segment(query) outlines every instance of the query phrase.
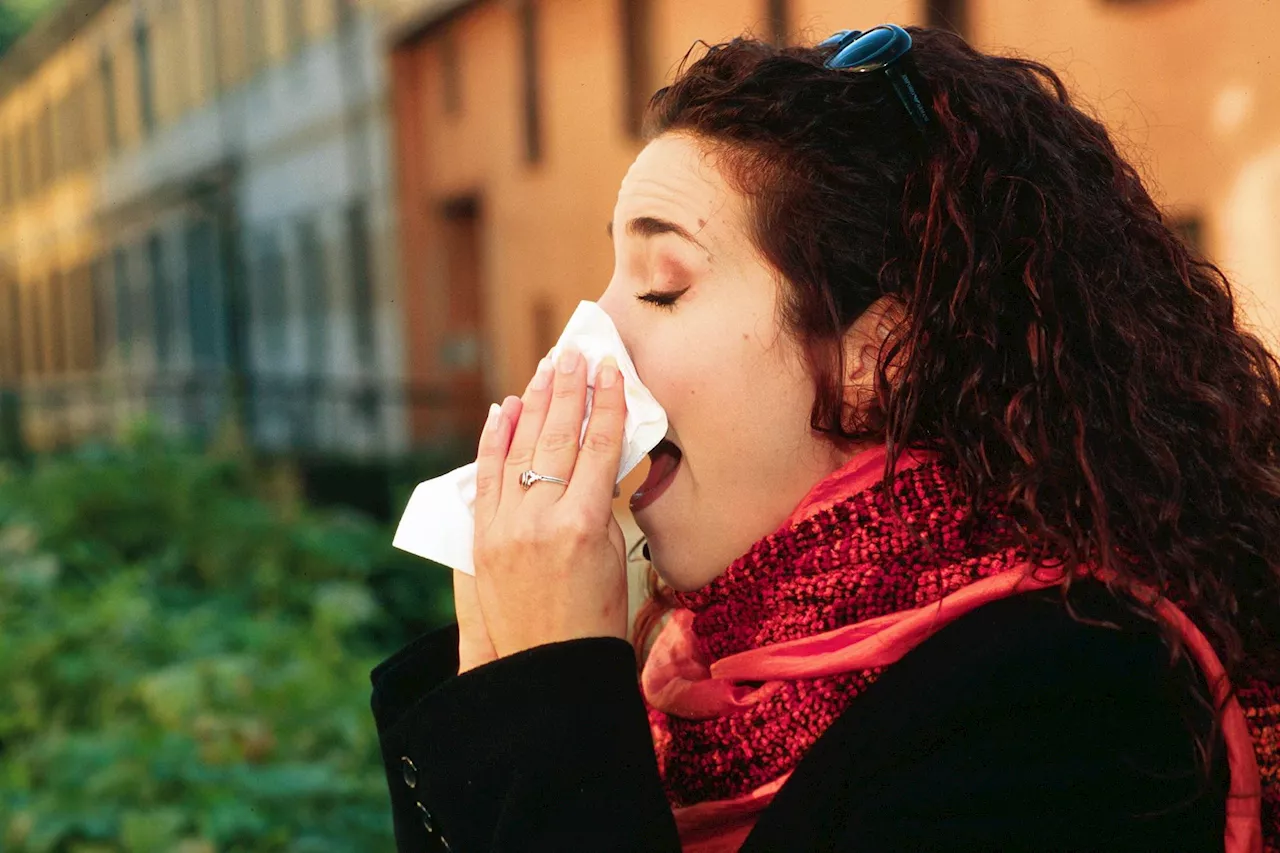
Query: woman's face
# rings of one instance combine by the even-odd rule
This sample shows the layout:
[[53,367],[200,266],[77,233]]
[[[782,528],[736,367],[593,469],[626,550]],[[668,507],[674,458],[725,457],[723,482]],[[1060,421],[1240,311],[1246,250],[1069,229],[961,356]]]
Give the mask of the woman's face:
[[[669,439],[679,450],[679,466],[645,497],[632,499],[636,520],[647,537],[654,566],[668,584],[678,590],[693,590],[711,581],[758,539],[776,529],[816,482],[839,467],[848,457],[808,426],[816,392],[800,348],[781,322],[779,275],[760,255],[749,238],[747,200],[727,183],[712,159],[687,135],[668,135],[651,142],[639,155],[622,182],[611,224],[616,269],[600,304],[613,318],[644,382],[669,415]],[[676,454],[657,452],[653,469],[668,469]]]

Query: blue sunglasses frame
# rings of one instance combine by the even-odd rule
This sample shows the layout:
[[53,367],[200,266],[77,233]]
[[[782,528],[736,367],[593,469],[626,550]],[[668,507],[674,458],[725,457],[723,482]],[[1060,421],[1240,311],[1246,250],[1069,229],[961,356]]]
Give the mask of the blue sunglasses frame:
[[828,68],[862,73],[882,71],[915,125],[922,132],[926,131],[930,123],[930,114],[907,71],[912,41],[910,34],[896,24],[884,24],[866,31],[841,30],[818,44],[819,49],[834,48],[833,53],[823,64]]

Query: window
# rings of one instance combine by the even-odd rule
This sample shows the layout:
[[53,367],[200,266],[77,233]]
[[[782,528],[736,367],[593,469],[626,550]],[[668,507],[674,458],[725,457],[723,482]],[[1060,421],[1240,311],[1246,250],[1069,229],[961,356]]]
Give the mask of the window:
[[89,102],[86,82],[82,79],[72,91],[72,95],[68,105],[69,120],[68,129],[68,145],[70,153],[71,168],[78,170],[87,166],[90,160],[89,135],[87,117]]
[[645,109],[651,94],[651,52],[652,18],[651,0],[620,0],[624,68],[623,73],[624,87],[623,100],[625,128],[630,135],[636,138],[640,137]]
[[562,324],[557,326],[555,307],[552,301],[546,296],[541,296],[534,302],[532,322],[534,347],[533,359],[531,363],[535,364],[550,352],[557,340]]
[[347,209],[347,230],[353,317],[357,357],[364,364],[371,365],[375,358],[374,304],[372,258],[367,210],[363,202],[355,202]]
[[147,240],[148,279],[151,294],[153,329],[153,336],[156,365],[162,368],[169,364],[171,356],[173,315],[171,293],[171,284],[168,274],[163,239],[159,233],[153,233]]
[[21,352],[22,343],[18,283],[12,279],[0,277],[0,377],[9,380],[17,380],[21,378],[22,369]]
[[55,178],[55,143],[54,120],[54,106],[52,100],[46,100],[42,105],[38,121],[39,138],[38,142],[39,152],[39,184],[41,188],[48,186]]
[[446,115],[458,115],[462,108],[461,77],[457,41],[451,30],[445,30],[439,42],[439,53],[444,111]]
[[264,348],[273,367],[284,359],[287,342],[286,329],[287,313],[286,286],[286,270],[284,258],[277,236],[273,233],[264,233],[259,240],[258,261],[258,275],[254,283],[264,344]]
[[183,6],[186,49],[194,55],[187,58],[187,70],[184,75],[186,88],[185,93],[189,107],[199,106],[205,99],[223,90],[237,72],[234,64],[225,58],[226,9],[229,4],[224,0],[220,2],[207,2]]
[[967,31],[967,0],[926,0],[926,26],[949,30],[963,36]]
[[94,298],[92,264],[81,264],[74,268],[69,275],[66,296],[66,309],[68,313],[69,357],[68,367],[72,370],[81,372],[93,370],[97,366],[95,341],[96,337],[96,307]]
[[28,362],[30,372],[34,375],[44,375],[47,370],[45,323],[45,303],[46,289],[45,282],[39,280],[29,281],[24,293],[27,314],[26,319],[30,346]]
[[328,285],[324,260],[324,249],[315,222],[303,219],[298,225],[297,234],[305,320],[306,370],[312,373],[321,373],[327,364],[327,323],[330,311]]
[[112,337],[109,332],[112,326],[111,287],[111,275],[110,260],[104,256],[92,263],[90,269],[90,282],[93,318],[93,347],[94,361],[91,367],[99,368],[106,364]]
[[8,207],[13,203],[15,196],[13,157],[11,136],[8,132],[0,131],[0,207]]
[[284,25],[285,47],[286,53],[291,55],[297,51],[303,46],[306,37],[305,4],[302,0],[284,0]]
[[65,296],[66,276],[61,270],[54,270],[45,282],[46,294],[45,306],[48,337],[48,359],[46,363],[49,371],[55,374],[62,374],[67,368],[67,317],[66,313],[67,303]]
[[131,294],[128,252],[124,247],[117,247],[113,253],[113,286],[115,301],[115,320],[116,344],[123,360],[127,360],[130,352],[133,332]]
[[24,142],[22,126],[14,126],[8,136],[9,148],[7,158],[3,164],[6,173],[0,176],[0,180],[4,180],[8,184],[11,201],[15,203],[20,201],[23,197],[22,171],[23,149]]
[[1169,223],[1169,227],[1194,256],[1203,256],[1205,249],[1203,220],[1199,216],[1192,214],[1172,217]]
[[21,131],[19,159],[19,182],[21,189],[21,193],[24,198],[29,197],[35,190],[37,185],[35,125],[29,121],[23,127]]
[[99,72],[102,95],[105,143],[108,152],[115,152],[119,145],[119,133],[116,100],[114,64],[109,53],[104,52],[100,60]]
[[50,180],[58,180],[70,171],[70,138],[67,125],[67,96],[64,94],[55,101],[49,103],[46,135],[48,144],[48,156]]
[[151,34],[148,24],[140,18],[135,24],[134,33],[137,67],[139,107],[143,131],[146,136],[153,132],[155,125],[154,83],[153,76]]
[[219,331],[223,316],[217,290],[219,281],[217,233],[211,221],[199,221],[189,226],[184,237],[187,281],[189,335],[193,362],[198,367],[211,367],[219,364]]
[[537,163],[542,157],[542,141],[538,41],[538,17],[537,0],[520,0],[518,10],[521,39],[521,70],[524,107],[523,128],[525,159],[528,163]]
[[22,284],[14,279],[10,284],[10,294],[9,315],[11,327],[11,337],[13,341],[12,357],[13,375],[20,379],[29,368],[28,363],[24,356],[25,339],[23,309]]
[[54,155],[53,159],[55,175],[60,176],[64,175],[72,168],[71,155],[70,112],[70,91],[56,101],[53,108],[54,114]]
[[766,0],[766,7],[765,12],[771,40],[778,45],[785,44],[789,31],[789,3],[785,0]]
[[246,67],[249,76],[253,76],[262,67],[265,56],[265,47],[263,21],[261,19],[261,0],[244,0],[244,23]]

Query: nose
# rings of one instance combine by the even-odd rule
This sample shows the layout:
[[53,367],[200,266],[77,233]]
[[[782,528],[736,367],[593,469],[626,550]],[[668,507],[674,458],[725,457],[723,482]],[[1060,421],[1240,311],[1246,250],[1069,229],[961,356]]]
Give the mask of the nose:
[[628,333],[628,324],[625,311],[623,307],[626,303],[620,288],[616,287],[611,283],[597,301],[600,308],[608,314],[628,350],[632,349],[630,337]]

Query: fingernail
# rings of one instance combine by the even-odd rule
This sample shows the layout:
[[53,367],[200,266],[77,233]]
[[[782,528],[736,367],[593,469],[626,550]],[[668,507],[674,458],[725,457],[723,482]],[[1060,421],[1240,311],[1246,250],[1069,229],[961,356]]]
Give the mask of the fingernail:
[[579,352],[572,347],[566,347],[561,353],[557,361],[557,367],[560,372],[564,374],[570,374],[575,371],[579,363],[581,357]]
[[501,412],[501,405],[494,403],[490,407],[487,417],[485,427],[490,428],[496,423]]
[[597,383],[602,388],[608,388],[613,387],[617,383],[619,376],[619,372],[616,361],[612,356],[604,358],[600,366]]
[[531,390],[544,390],[550,385],[552,370],[550,360],[544,357],[540,362],[533,378],[530,383]]

